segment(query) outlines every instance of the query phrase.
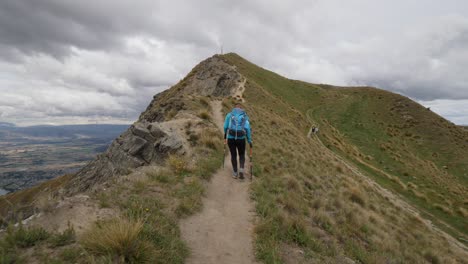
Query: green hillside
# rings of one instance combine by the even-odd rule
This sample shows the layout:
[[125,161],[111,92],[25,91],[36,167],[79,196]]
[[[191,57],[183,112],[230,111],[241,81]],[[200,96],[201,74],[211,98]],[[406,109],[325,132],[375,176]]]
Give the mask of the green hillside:
[[[229,180],[227,185],[215,185],[222,193],[232,185],[242,184],[244,201],[256,207],[244,237],[235,232],[238,241],[253,241],[254,251],[248,246],[250,260],[256,259],[260,263],[468,263],[468,183],[468,131],[451,123],[406,97],[370,87],[340,87],[312,84],[286,78],[251,63],[233,53],[224,55],[216,55],[200,63],[179,83],[157,95],[135,123],[112,143],[110,148],[85,167],[90,173],[64,176],[31,188],[3,196],[0,200],[0,225],[9,227],[0,234],[0,263],[181,263],[190,262],[191,254],[212,251],[220,256],[219,244],[211,248],[203,244],[204,252],[191,252],[190,241],[184,238],[181,222],[205,210],[210,192],[205,188],[221,176]],[[222,165],[222,136],[217,126],[222,123],[221,106],[225,115],[242,98],[252,126],[254,173],[253,181],[240,183],[230,177],[229,168]],[[214,196],[211,201],[221,208],[211,219],[223,224],[221,229],[209,227],[220,238],[222,249],[230,249],[232,239],[225,239],[226,216],[250,212],[250,207],[240,207],[227,196]],[[206,232],[191,228],[199,237],[209,237]],[[14,223],[29,217],[29,222],[15,227]],[[317,134],[309,133],[313,125],[321,129]],[[236,216],[228,219],[245,225]]]
[[[367,184],[365,179],[356,175],[340,158],[357,167],[369,177],[421,211],[423,218],[433,221],[437,226],[466,243],[467,234],[467,198],[468,133],[425,108],[405,97],[370,87],[346,88],[311,84],[285,78],[255,65],[234,54],[228,54],[223,57],[247,78],[246,105],[253,124],[257,158],[257,172],[260,178],[254,185],[252,194],[257,204],[257,211],[262,220],[257,229],[257,248],[259,256],[268,263],[274,263],[296,252],[283,244],[295,245],[305,250],[305,258],[316,257],[331,261],[342,255],[367,263],[383,263],[391,259],[394,263],[430,261],[445,259],[447,246],[444,240],[427,231],[422,219],[406,212],[389,198]],[[312,124],[321,127],[317,138],[308,139],[306,135]]]

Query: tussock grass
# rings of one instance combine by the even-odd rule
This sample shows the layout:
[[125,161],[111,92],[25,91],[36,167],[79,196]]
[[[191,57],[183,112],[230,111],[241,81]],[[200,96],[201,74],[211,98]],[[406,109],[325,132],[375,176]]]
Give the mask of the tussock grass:
[[212,119],[211,115],[208,111],[204,110],[202,111],[200,111],[198,115],[201,119],[207,120],[211,120]]
[[212,149],[216,151],[220,151],[223,145],[223,143],[221,139],[221,133],[216,129],[205,129],[207,130],[203,130],[200,137],[200,141],[202,145],[208,148]]
[[154,253],[150,244],[143,240],[139,239],[141,233],[144,225],[141,220],[133,220],[122,218],[124,219],[114,219],[100,223],[98,223],[81,237],[80,242],[87,251],[97,255],[109,255],[122,260],[127,263],[150,263]]
[[349,198],[351,201],[356,203],[362,206],[364,206],[366,205],[366,201],[365,197],[361,191],[359,189],[355,188],[351,188],[348,192],[349,192]]

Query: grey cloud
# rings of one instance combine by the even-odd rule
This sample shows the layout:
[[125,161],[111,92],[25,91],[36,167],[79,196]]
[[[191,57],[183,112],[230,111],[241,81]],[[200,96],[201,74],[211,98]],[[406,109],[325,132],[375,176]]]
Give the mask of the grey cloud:
[[147,27],[149,22],[143,18],[151,17],[151,9],[146,8],[151,1],[105,1],[37,0],[33,1],[23,0],[6,0],[0,2],[0,43],[28,54],[39,52],[60,56],[69,54],[71,45],[86,49],[107,49],[120,44],[121,37],[127,34],[138,34],[138,29]]
[[[233,51],[262,66],[292,78],[313,82],[341,85],[371,85],[401,93],[419,100],[450,99],[468,99],[468,18],[468,4],[457,0],[437,1],[410,1],[398,0],[391,3],[371,0],[329,1],[320,0],[310,1],[302,0],[290,1],[268,0],[213,1],[207,0],[195,1],[105,0],[101,1],[43,0],[0,0],[0,90],[19,102],[16,107],[0,100],[1,117],[18,118],[35,117],[39,119],[55,116],[104,116],[117,119],[134,118],[144,109],[154,94],[176,83],[199,61],[219,51],[221,44],[226,52]],[[42,96],[31,91],[43,91]]]

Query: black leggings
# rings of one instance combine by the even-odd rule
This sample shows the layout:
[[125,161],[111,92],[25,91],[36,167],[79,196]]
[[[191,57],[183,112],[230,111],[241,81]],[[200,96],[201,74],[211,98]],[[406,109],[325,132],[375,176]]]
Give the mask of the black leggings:
[[231,161],[234,172],[237,172],[237,153],[238,151],[239,155],[240,168],[244,168],[245,158],[245,148],[246,146],[245,139],[228,139],[228,144],[231,156]]

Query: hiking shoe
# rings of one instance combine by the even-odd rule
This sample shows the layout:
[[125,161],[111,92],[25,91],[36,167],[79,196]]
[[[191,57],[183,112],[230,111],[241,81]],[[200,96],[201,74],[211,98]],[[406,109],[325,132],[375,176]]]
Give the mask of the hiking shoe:
[[238,178],[238,173],[237,172],[233,172],[232,175],[233,178],[236,179]]
[[242,167],[239,171],[239,179],[243,180],[244,178],[244,170]]

